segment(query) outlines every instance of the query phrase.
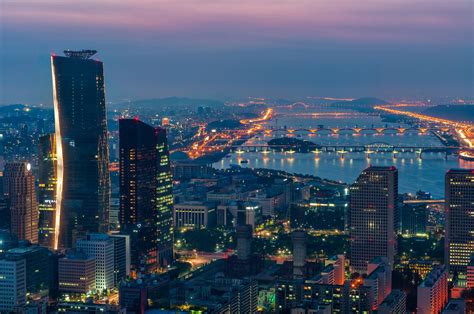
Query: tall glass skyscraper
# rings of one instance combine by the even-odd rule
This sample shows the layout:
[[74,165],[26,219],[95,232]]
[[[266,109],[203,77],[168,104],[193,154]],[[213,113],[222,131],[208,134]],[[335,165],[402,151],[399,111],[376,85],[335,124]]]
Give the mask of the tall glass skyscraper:
[[446,233],[445,238],[445,259],[451,273],[457,272],[465,274],[471,258],[474,253],[474,169],[452,169],[447,172],[445,179],[445,206],[446,218],[445,229]]
[[159,128],[155,128],[136,119],[121,119],[119,123],[120,137],[120,223],[122,232],[131,235],[132,271],[137,272],[154,272],[160,267],[164,267],[172,263],[173,250],[172,208],[173,204],[172,183],[167,145],[166,130]]
[[38,174],[38,196],[39,218],[39,243],[44,246],[54,248],[55,230],[56,193],[57,185],[57,160],[56,139],[54,134],[50,134],[39,137],[38,160],[39,169]]
[[374,257],[387,257],[390,265],[393,265],[394,257],[396,250],[396,235],[398,223],[398,170],[394,167],[379,167],[371,166],[363,171],[359,176],[354,184],[350,188],[350,221],[351,251],[350,256],[351,266],[354,272],[366,273],[368,264]]
[[66,50],[64,56],[51,56],[57,159],[56,222],[55,227],[60,232],[56,232],[55,247],[71,247],[77,237],[81,236],[88,232],[104,232],[108,230],[108,215],[110,199],[110,180],[108,168],[107,122],[106,117],[104,79],[102,62],[90,59],[96,52],[92,50],[72,51]]

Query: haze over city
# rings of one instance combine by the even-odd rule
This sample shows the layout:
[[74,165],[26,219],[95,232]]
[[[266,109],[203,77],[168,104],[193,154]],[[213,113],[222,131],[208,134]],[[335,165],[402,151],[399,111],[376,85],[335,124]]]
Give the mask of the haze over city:
[[250,96],[273,97],[291,97],[314,96],[352,97],[373,96],[384,98],[450,96],[472,97],[473,75],[473,52],[472,1],[466,0],[453,1],[425,0],[413,2],[404,0],[332,1],[283,0],[271,1],[216,1],[212,0],[160,1],[86,1],[74,2],[57,0],[21,1],[1,0],[0,5],[1,63],[0,104],[22,102],[51,104],[50,90],[51,86],[47,55],[67,49],[93,48],[99,51],[98,58],[107,64],[107,100],[114,102],[125,100],[174,96],[225,98]]

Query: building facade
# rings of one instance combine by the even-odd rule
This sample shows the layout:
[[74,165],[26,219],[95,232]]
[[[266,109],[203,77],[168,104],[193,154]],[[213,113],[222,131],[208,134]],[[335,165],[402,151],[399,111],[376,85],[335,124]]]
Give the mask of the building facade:
[[108,232],[108,225],[110,193],[109,160],[107,137],[107,124],[105,102],[105,93],[103,69],[103,63],[89,58],[97,52],[92,50],[74,51],[67,50],[64,56],[51,56],[57,160],[56,213],[57,217],[55,247],[71,248],[76,239],[90,232]]
[[0,313],[10,313],[21,309],[26,303],[26,263],[24,259],[11,261],[3,259],[4,260],[0,260]]
[[27,240],[33,243],[38,243],[38,207],[35,189],[35,178],[32,174],[30,164],[22,162],[15,162],[5,164],[4,177],[4,193],[7,205],[9,209],[10,217],[10,227],[11,233],[21,240]]
[[106,234],[88,234],[86,238],[77,240],[76,245],[77,250],[84,253],[87,257],[95,259],[95,266],[96,276],[95,274],[96,289],[99,290],[109,289],[115,287],[115,266],[114,241]]
[[350,260],[353,271],[364,273],[366,272],[368,263],[374,258],[380,256],[387,257],[390,265],[393,265],[394,257],[396,250],[396,222],[398,202],[398,170],[394,167],[369,167],[363,171],[356,181],[350,188],[350,218],[351,226],[350,230],[351,240],[351,247]]
[[420,285],[417,290],[417,313],[422,314],[435,314],[440,313],[448,302],[449,293],[448,290],[448,271],[444,265],[435,267],[428,275]]
[[58,273],[59,291],[63,293],[72,293],[85,294],[96,289],[96,263],[94,258],[89,257],[85,254],[80,252],[71,252],[68,256],[58,260]]
[[55,221],[57,178],[57,166],[56,143],[56,139],[54,134],[49,134],[40,137],[38,151],[38,196],[39,218],[39,243],[44,246],[54,248],[55,230]]
[[468,264],[474,251],[474,170],[470,169],[452,169],[447,172],[445,179],[445,204],[446,220],[445,227],[446,231],[445,242],[445,258],[450,272],[459,272],[466,273]]
[[132,259],[132,267],[135,272],[146,272],[153,271],[160,267],[164,267],[172,263],[173,255],[173,207],[172,178],[167,143],[166,130],[159,128],[155,128],[144,123],[136,119],[121,119],[119,123],[120,131],[120,220],[122,232],[131,235]]

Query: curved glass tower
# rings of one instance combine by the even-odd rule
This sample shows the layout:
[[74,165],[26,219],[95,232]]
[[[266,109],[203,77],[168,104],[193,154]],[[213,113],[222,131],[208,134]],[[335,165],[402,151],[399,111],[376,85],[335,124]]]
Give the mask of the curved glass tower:
[[88,232],[106,232],[108,228],[108,216],[110,197],[110,179],[108,169],[109,160],[108,156],[107,133],[103,63],[89,58],[97,52],[92,50],[73,51],[67,50],[64,56],[51,56],[57,159],[57,173],[55,229],[56,227],[54,247],[70,248],[76,239]]

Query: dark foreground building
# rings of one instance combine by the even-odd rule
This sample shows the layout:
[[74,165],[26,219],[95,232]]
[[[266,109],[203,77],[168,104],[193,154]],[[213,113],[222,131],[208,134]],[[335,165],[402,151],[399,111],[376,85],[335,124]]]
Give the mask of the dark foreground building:
[[58,172],[57,177],[56,214],[59,218],[59,223],[55,226],[60,232],[55,232],[60,239],[55,239],[55,247],[71,247],[77,238],[88,232],[108,232],[108,216],[110,197],[110,180],[108,168],[109,163],[108,156],[107,133],[103,66],[102,62],[90,59],[96,52],[88,50],[78,51],[71,51],[67,50],[64,56],[51,56],[53,87],[53,93]]
[[350,189],[351,252],[350,254],[351,266],[355,272],[366,273],[368,262],[378,256],[386,256],[390,265],[393,265],[394,257],[396,250],[396,228],[398,213],[398,170],[394,167],[374,167],[373,166],[364,170]]
[[446,250],[445,254],[446,262],[451,273],[458,272],[466,273],[467,267],[474,252],[474,235],[472,232],[474,229],[474,218],[473,214],[474,208],[474,169],[452,169],[447,172],[445,179],[445,195],[446,227],[445,246]]
[[148,125],[136,119],[121,119],[119,123],[120,133],[120,223],[122,232],[131,236],[131,263],[133,272],[152,272],[158,267],[162,267],[171,263],[173,254],[172,247],[172,184],[165,130]]

